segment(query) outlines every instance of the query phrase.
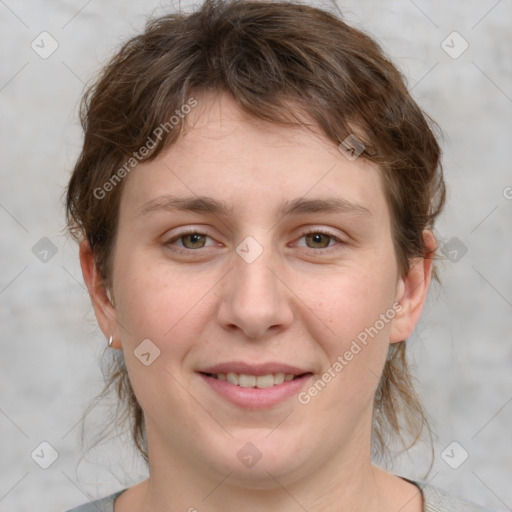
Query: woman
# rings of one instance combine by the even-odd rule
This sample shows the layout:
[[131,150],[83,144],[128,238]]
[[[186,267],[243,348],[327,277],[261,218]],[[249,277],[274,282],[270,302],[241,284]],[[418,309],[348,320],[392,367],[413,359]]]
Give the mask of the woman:
[[418,322],[435,268],[436,240],[432,229],[446,199],[438,144],[425,115],[410,97],[401,76],[373,40],[325,11],[297,4],[265,2],[208,1],[190,15],[168,15],[148,23],[145,33],[129,41],[108,65],[84,101],[85,141],[68,188],[67,207],[69,228],[80,243],[80,262],[98,322],[112,350],[120,353],[108,386],[115,385],[131,417],[134,441],[149,467],[149,478],[135,486],[73,510],[123,512],[197,510],[289,511],[390,510],[405,512],[482,509],[425,484],[396,476],[372,464],[372,456],[384,455],[393,436],[409,445],[419,438],[426,421],[412,385],[405,357],[406,341]]

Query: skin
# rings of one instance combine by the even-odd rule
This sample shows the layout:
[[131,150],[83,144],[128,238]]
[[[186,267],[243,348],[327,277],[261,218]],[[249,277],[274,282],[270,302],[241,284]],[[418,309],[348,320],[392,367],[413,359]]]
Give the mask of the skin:
[[[113,334],[113,348],[123,350],[132,385],[145,414],[150,462],[150,478],[122,494],[115,502],[115,512],[197,510],[202,511],[292,511],[303,507],[310,511],[368,510],[414,512],[422,510],[421,494],[416,486],[371,464],[370,441],[373,400],[389,345],[409,338],[421,314],[431,278],[431,258],[413,259],[409,275],[401,279],[391,239],[390,217],[378,168],[361,158],[350,162],[329,139],[302,127],[283,127],[258,121],[244,115],[228,96],[204,97],[188,116],[186,134],[154,161],[139,165],[126,179],[120,206],[119,228],[113,256],[113,286],[110,303],[87,242],[81,243],[80,260],[100,328],[108,339]],[[196,372],[210,364],[236,360],[251,362],[281,361],[311,371],[315,382],[362,331],[376,322],[397,301],[403,308],[308,404],[300,404],[295,396],[265,410],[244,410],[219,397]],[[177,197],[206,196],[225,203],[231,214],[161,209],[139,214],[148,202],[167,193]],[[354,212],[308,212],[283,216],[277,211],[287,201],[298,199],[322,199],[338,197],[369,209],[369,216]],[[256,260],[248,264],[234,249],[250,235],[264,250]],[[160,349],[160,356],[145,367],[133,352],[144,339],[149,339]],[[236,454],[247,442],[253,443],[263,455],[254,467],[246,468]],[[208,237],[198,239],[178,238],[188,226]],[[424,237],[428,251],[435,251],[434,235],[425,230]],[[309,229],[332,234],[311,239],[303,235]]]

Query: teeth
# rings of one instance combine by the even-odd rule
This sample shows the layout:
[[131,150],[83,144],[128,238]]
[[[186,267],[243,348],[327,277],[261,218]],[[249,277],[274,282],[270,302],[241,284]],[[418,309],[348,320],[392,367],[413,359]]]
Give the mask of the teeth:
[[292,374],[277,373],[259,376],[256,376],[244,374],[238,374],[229,372],[227,373],[219,373],[214,376],[219,380],[226,381],[234,385],[246,388],[251,388],[256,387],[262,389],[272,387],[272,386],[281,384],[285,381],[292,381],[296,376]]
[[238,385],[239,384],[238,380],[238,375],[234,373],[227,373],[226,376],[226,380],[230,383],[234,385]]
[[285,379],[285,374],[283,373],[278,373],[273,375],[274,379],[274,383],[275,385],[283,383]]
[[243,374],[240,374],[238,378],[238,385],[241,387],[254,387],[256,384],[256,378],[257,377]]
[[268,374],[270,375],[259,376],[255,379],[255,383],[256,387],[262,389],[272,387],[274,384],[274,378],[272,374]]

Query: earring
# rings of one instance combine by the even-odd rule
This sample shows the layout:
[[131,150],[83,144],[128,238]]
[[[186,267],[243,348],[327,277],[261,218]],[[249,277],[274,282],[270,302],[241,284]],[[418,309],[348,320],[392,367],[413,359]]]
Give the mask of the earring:
[[113,336],[111,335],[108,341],[108,346],[111,347],[113,342]]

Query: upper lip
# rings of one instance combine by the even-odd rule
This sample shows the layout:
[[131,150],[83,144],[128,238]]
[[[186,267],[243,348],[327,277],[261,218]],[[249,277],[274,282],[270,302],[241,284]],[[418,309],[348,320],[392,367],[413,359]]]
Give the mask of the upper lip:
[[222,373],[233,373],[257,376],[279,373],[298,375],[300,375],[311,372],[307,370],[281,363],[275,362],[271,362],[256,364],[252,364],[244,362],[224,362],[198,370],[201,373],[217,374]]

